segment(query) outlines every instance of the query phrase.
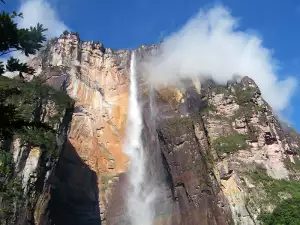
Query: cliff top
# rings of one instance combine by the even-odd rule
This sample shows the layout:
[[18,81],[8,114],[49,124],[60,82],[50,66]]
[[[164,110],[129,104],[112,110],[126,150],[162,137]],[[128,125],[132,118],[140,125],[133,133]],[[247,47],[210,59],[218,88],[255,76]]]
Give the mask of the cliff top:
[[[131,49],[125,49],[127,48],[121,49],[105,48],[103,43],[99,41],[85,41],[81,40],[78,32],[72,32],[65,30],[59,37],[59,39],[69,39],[75,41],[77,41],[83,43],[87,43],[92,44],[95,49],[98,49],[103,51],[104,53],[105,49],[109,49],[112,51],[116,51],[133,50]],[[141,51],[147,49],[156,49],[162,42],[159,44],[153,44],[149,45],[143,44],[139,46],[141,47],[139,47],[134,50]]]

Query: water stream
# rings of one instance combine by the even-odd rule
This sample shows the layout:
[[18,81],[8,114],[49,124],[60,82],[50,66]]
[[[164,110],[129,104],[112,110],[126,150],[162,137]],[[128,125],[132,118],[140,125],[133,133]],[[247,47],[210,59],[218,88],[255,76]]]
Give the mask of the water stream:
[[155,199],[155,193],[149,189],[149,183],[147,183],[146,168],[146,156],[143,147],[142,137],[143,123],[141,108],[138,98],[138,90],[136,68],[136,62],[135,53],[133,52],[131,57],[130,72],[130,89],[128,111],[128,121],[124,150],[130,159],[130,165],[128,173],[129,181],[129,186],[127,200],[127,215],[130,225],[152,225],[154,218],[153,199]]

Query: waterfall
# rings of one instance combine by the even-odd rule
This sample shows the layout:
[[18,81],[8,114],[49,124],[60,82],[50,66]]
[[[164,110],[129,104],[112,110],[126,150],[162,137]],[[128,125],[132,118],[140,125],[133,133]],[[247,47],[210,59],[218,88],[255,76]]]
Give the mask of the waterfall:
[[135,53],[133,52],[131,57],[130,72],[130,87],[128,111],[128,124],[124,149],[125,153],[130,157],[130,164],[128,172],[129,186],[127,200],[127,214],[130,225],[152,225],[154,217],[153,201],[155,197],[155,192],[149,189],[149,184],[147,183],[146,168],[146,158],[143,147],[142,138],[143,122],[141,108],[138,99],[138,91],[136,73],[136,64]]

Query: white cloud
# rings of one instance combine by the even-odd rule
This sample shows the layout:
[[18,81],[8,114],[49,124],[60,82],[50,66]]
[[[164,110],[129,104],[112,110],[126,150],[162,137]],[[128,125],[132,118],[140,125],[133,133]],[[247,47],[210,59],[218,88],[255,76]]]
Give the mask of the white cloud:
[[61,21],[53,6],[51,6],[49,2],[44,0],[29,0],[25,1],[22,1],[19,11],[23,13],[24,18],[19,19],[18,24],[20,27],[24,28],[28,28],[31,26],[36,26],[37,22],[43,24],[43,27],[48,29],[49,30],[45,33],[48,38],[59,36],[64,30],[68,29],[66,25]]
[[[43,25],[43,27],[49,29],[44,33],[47,38],[52,38],[61,35],[64,30],[70,30],[60,19],[53,6],[51,6],[49,2],[45,0],[24,0],[26,1],[21,1],[21,5],[17,12],[23,13],[23,18],[18,18],[16,22],[17,22],[19,28],[28,28],[31,26],[35,26],[39,23]],[[4,61],[6,64],[6,59],[10,56],[16,57],[22,61],[28,61],[30,58],[27,57],[20,52],[13,52],[12,54],[5,56],[7,57],[0,58],[0,61]],[[15,76],[19,73],[16,72],[12,73],[11,72],[7,72],[3,75],[11,77]]]
[[211,75],[216,82],[220,83],[224,83],[231,78],[233,74],[237,74],[250,77],[255,81],[260,88],[265,99],[276,111],[284,110],[289,104],[291,98],[298,84],[297,80],[293,77],[286,77],[285,80],[279,80],[276,74],[278,71],[278,63],[272,58],[272,51],[262,46],[262,39],[254,32],[237,30],[238,26],[238,20],[232,17],[228,9],[221,6],[216,6],[205,11],[201,10],[198,15],[187,22],[179,31],[174,33],[167,37],[161,47],[160,53],[156,56],[149,58],[146,64],[146,69],[150,80],[157,83],[161,83],[179,80],[176,78],[191,78],[199,76],[203,78],[207,75]]

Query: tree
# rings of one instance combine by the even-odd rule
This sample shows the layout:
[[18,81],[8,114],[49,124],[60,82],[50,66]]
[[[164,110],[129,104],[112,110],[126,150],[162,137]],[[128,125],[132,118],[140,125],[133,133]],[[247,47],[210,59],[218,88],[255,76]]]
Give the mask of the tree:
[[[0,57],[8,55],[13,52],[18,52],[23,53],[27,58],[30,54],[34,54],[41,49],[46,38],[43,32],[46,31],[40,23],[36,27],[24,28],[18,28],[17,24],[15,21],[16,18],[22,18],[22,14],[20,12],[19,14],[15,12],[9,13],[2,11],[0,14]],[[1,79],[0,92],[0,114],[3,115],[3,119],[0,125],[0,141],[7,139],[11,132],[12,127],[12,123],[16,122],[15,119],[15,107],[12,105],[7,103],[7,99],[14,94],[18,94],[19,90],[17,86],[11,87],[8,85],[11,83],[5,80]],[[20,78],[24,78],[22,73],[34,74],[34,69],[22,62],[18,58],[10,57],[6,63],[6,67],[0,60],[0,76],[4,74],[7,71],[13,72],[18,70]],[[4,0],[0,0],[0,5],[5,4]]]
[[[34,54],[41,49],[46,38],[43,33],[47,30],[42,25],[38,23],[36,27],[24,28],[18,28],[17,24],[15,21],[16,18],[22,18],[22,13],[15,13],[17,12],[8,13],[3,10],[0,14],[0,57],[5,56],[13,52],[20,52],[28,57],[29,55]],[[11,56],[7,61],[6,67],[0,60],[0,75],[2,75],[7,71],[13,72],[18,70],[20,78],[24,78],[22,73],[34,74],[34,69],[27,65],[27,63],[20,62],[20,60]],[[1,2],[5,4],[4,0],[0,0]]]
[[[7,71],[13,72],[18,70],[20,78],[24,78],[22,73],[34,74],[35,70],[25,63],[14,57],[10,57],[6,62],[6,66],[0,59],[0,113],[1,117],[0,124],[0,216],[0,224],[16,224],[19,212],[22,212],[24,207],[29,213],[32,206],[32,202],[31,195],[25,196],[20,179],[15,173],[13,157],[10,151],[11,142],[15,134],[27,144],[28,143],[47,147],[48,152],[51,152],[55,145],[55,133],[51,126],[35,119],[35,113],[38,109],[37,104],[47,88],[41,87],[40,82],[23,82],[16,79],[11,79],[2,75]],[[22,18],[22,14],[14,12],[8,13],[3,10],[0,14],[0,57],[7,57],[13,52],[19,52],[27,57],[32,54],[36,54],[41,49],[46,38],[44,34],[45,29],[38,23],[36,27],[24,28],[19,28],[16,22],[16,18]],[[0,0],[0,5],[5,4],[4,0]],[[34,135],[34,142],[30,140]],[[45,95],[51,94],[49,90]]]
[[285,200],[276,207],[272,213],[263,214],[259,216],[259,219],[266,225],[299,225],[300,223],[300,215],[299,211],[300,207],[300,198],[293,198]]

